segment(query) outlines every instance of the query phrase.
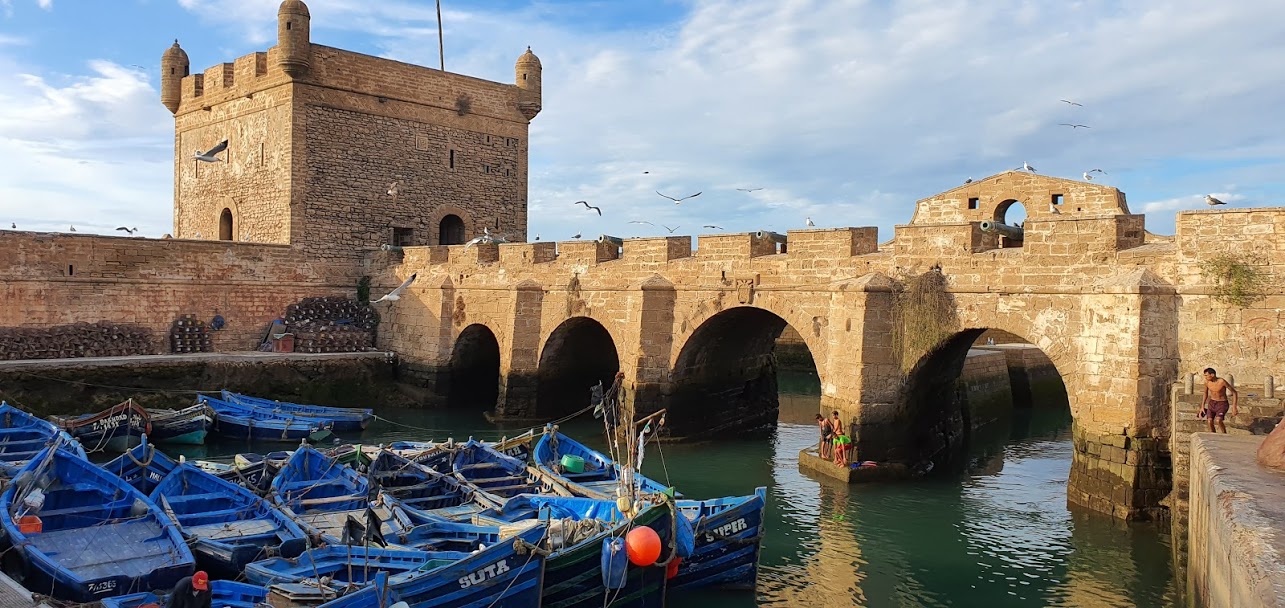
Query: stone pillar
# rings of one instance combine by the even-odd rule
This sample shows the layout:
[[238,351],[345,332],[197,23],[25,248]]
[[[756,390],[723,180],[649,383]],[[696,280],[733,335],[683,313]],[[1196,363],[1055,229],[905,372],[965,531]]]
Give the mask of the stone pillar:
[[1167,441],[1163,438],[1124,433],[1117,434],[1101,433],[1085,429],[1077,423],[1074,428],[1074,455],[1067,490],[1068,504],[1127,520],[1164,520],[1168,511],[1159,504],[1169,494],[1172,483]]
[[641,285],[641,307],[638,336],[637,355],[633,379],[627,379],[631,389],[625,395],[625,409],[632,415],[644,416],[666,406],[667,400],[665,394],[669,381],[669,368],[673,349],[676,294],[673,284],[656,274]]
[[542,286],[536,282],[527,280],[515,286],[512,334],[512,345],[509,352],[501,354],[500,386],[494,419],[524,419],[533,417],[536,413],[540,343],[544,293]]

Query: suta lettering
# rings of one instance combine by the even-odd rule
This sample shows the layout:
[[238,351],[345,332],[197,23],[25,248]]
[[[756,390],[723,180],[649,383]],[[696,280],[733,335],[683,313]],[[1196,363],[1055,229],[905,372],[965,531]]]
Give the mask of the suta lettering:
[[472,586],[478,585],[486,581],[503,574],[511,570],[506,561],[500,561],[479,569],[458,580],[461,589],[466,589]]

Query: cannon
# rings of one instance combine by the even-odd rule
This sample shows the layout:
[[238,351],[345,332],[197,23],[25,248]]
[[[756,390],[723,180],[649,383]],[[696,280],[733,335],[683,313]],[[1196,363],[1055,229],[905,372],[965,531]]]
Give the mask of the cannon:
[[1021,241],[1024,237],[1024,231],[1022,227],[1008,225],[1003,223],[991,221],[982,221],[980,224],[981,231],[985,233],[995,233],[1015,241]]
[[787,238],[786,235],[770,231],[761,230],[754,233],[755,238],[762,239],[769,239],[776,243],[786,243]]
[[617,247],[623,247],[623,238],[602,234],[597,239],[598,243],[609,243]]

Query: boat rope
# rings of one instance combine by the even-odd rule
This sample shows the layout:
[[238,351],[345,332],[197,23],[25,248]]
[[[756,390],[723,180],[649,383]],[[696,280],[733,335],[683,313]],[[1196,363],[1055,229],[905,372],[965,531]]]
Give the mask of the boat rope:
[[[527,559],[514,575],[508,584],[492,602],[486,608],[492,608],[503,599],[505,595],[512,587],[526,570],[526,568],[537,555],[548,556],[550,552],[528,542],[520,538],[514,538],[514,552],[521,555],[529,550],[529,555]],[[548,538],[549,530],[547,525],[541,537],[537,542],[542,542]]]

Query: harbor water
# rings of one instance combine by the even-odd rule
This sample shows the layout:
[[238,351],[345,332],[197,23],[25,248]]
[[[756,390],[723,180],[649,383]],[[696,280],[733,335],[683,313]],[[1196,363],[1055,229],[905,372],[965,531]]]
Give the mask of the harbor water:
[[[817,431],[811,420],[819,408],[819,389],[813,375],[782,372],[781,419],[771,438],[647,446],[645,472],[657,480],[668,481],[689,497],[701,498],[751,493],[756,486],[768,487],[767,525],[756,592],[697,591],[670,598],[670,607],[713,608],[765,605],[906,607],[967,606],[1006,607],[1065,606],[1155,607],[1178,606],[1168,536],[1151,524],[1123,524],[1102,516],[1071,512],[1066,505],[1066,483],[1072,458],[1071,419],[1065,404],[1018,410],[1012,421],[974,441],[967,470],[940,478],[900,483],[852,485],[809,477],[797,470],[797,452],[817,442]],[[525,427],[497,427],[486,422],[479,407],[447,410],[376,409],[381,418],[353,442],[378,443],[401,439],[492,439],[521,432]],[[280,443],[250,444],[213,438],[207,446],[165,447],[170,454],[199,458],[229,456],[237,452],[289,449]],[[601,423],[586,416],[563,424],[561,430],[597,449],[605,446]]]

